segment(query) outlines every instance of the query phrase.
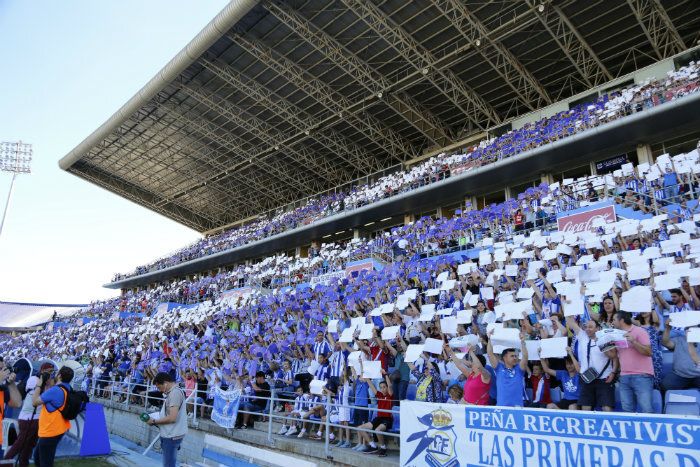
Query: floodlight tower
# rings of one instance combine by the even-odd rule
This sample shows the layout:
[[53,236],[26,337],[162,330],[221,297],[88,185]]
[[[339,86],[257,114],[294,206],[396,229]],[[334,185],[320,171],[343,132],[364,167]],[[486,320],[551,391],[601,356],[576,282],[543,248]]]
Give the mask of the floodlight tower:
[[0,172],[5,172],[12,173],[12,178],[0,225],[0,235],[1,235],[10,203],[16,178],[20,174],[27,174],[31,173],[32,149],[32,145],[19,142],[0,142]]

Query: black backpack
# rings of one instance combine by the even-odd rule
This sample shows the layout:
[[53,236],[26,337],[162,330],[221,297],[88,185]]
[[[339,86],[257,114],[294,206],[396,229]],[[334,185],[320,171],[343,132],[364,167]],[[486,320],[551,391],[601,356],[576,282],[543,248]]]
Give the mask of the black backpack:
[[63,387],[60,388],[66,393],[66,401],[63,410],[59,410],[65,420],[74,420],[84,410],[86,405],[89,401],[86,391],[74,391],[73,389],[67,390]]

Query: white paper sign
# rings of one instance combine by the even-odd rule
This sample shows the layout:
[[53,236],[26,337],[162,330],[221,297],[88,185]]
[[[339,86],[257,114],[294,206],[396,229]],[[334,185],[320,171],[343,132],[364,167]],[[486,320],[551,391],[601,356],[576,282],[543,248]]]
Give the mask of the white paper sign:
[[458,310],[456,318],[457,324],[471,324],[472,320],[472,311],[470,310]]
[[646,286],[636,286],[622,293],[620,306],[621,310],[631,312],[651,312],[651,302],[652,296],[650,288]]
[[351,327],[349,328],[344,329],[339,338],[339,342],[346,343],[354,342],[353,341],[353,336],[355,329]]
[[441,331],[446,334],[453,334],[453,335],[457,334],[457,325],[458,325],[456,317],[450,316],[451,317],[441,318],[440,323]]
[[659,291],[668,290],[680,287],[681,277],[673,274],[663,274],[665,275],[654,276],[654,290]]
[[424,344],[410,344],[406,350],[406,355],[405,353],[404,361],[408,363],[413,363],[419,358],[420,358],[424,350]]
[[397,334],[400,330],[400,326],[388,326],[390,327],[385,327],[382,329],[381,336],[383,340],[391,340],[396,339]]
[[520,288],[517,293],[516,296],[519,300],[527,300],[531,299],[534,294],[534,290],[533,289],[528,287],[529,288]]
[[430,353],[438,355],[442,354],[443,350],[443,341],[439,339],[427,338],[424,344],[424,351]]
[[485,300],[490,300],[494,299],[494,292],[493,287],[484,287],[480,288],[481,297]]
[[672,313],[669,315],[669,319],[673,327],[682,328],[687,328],[695,326],[700,325],[700,311],[694,310],[685,310],[678,312]]
[[458,266],[458,272],[457,270],[458,275],[467,275],[477,266],[473,263],[463,263]]
[[366,324],[364,324],[360,326],[360,332],[359,339],[362,340],[369,340],[373,338],[373,333],[374,325],[370,323]]
[[696,327],[688,329],[687,340],[688,343],[700,343],[700,328]]
[[338,331],[338,324],[339,320],[329,320],[327,328],[328,332],[335,333],[339,332]]
[[310,382],[310,392],[313,394],[322,395],[323,393],[323,388],[325,387],[326,383],[326,382],[322,380],[317,380],[315,379]]
[[557,337],[555,338],[549,338],[540,340],[540,358],[561,358],[566,357],[567,337]]
[[[540,340],[526,340],[525,343],[528,354],[528,361],[535,361],[540,359],[539,353],[540,345]],[[521,356],[522,359],[522,353]]]
[[382,378],[381,369],[382,371],[381,361],[363,361],[363,370],[362,377],[370,379],[378,379]]
[[520,332],[518,329],[510,328],[495,328],[493,333],[491,337],[491,341],[494,346],[498,345],[503,346],[507,348],[520,348]]

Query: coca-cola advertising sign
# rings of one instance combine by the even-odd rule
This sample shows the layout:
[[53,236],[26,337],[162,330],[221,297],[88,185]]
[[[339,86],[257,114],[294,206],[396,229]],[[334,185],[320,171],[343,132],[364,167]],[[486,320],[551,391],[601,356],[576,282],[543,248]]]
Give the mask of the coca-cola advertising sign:
[[557,218],[558,229],[562,232],[566,232],[577,233],[585,231],[593,231],[602,224],[616,222],[616,217],[614,205],[609,205],[602,207]]

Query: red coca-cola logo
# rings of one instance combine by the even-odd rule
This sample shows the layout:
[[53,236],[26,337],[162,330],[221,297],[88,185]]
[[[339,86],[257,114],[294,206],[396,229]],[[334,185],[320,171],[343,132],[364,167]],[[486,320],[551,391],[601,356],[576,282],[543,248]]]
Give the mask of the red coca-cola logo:
[[585,231],[592,231],[596,229],[599,224],[615,222],[616,218],[614,206],[610,205],[558,218],[557,221],[559,231],[564,232],[577,233]]

